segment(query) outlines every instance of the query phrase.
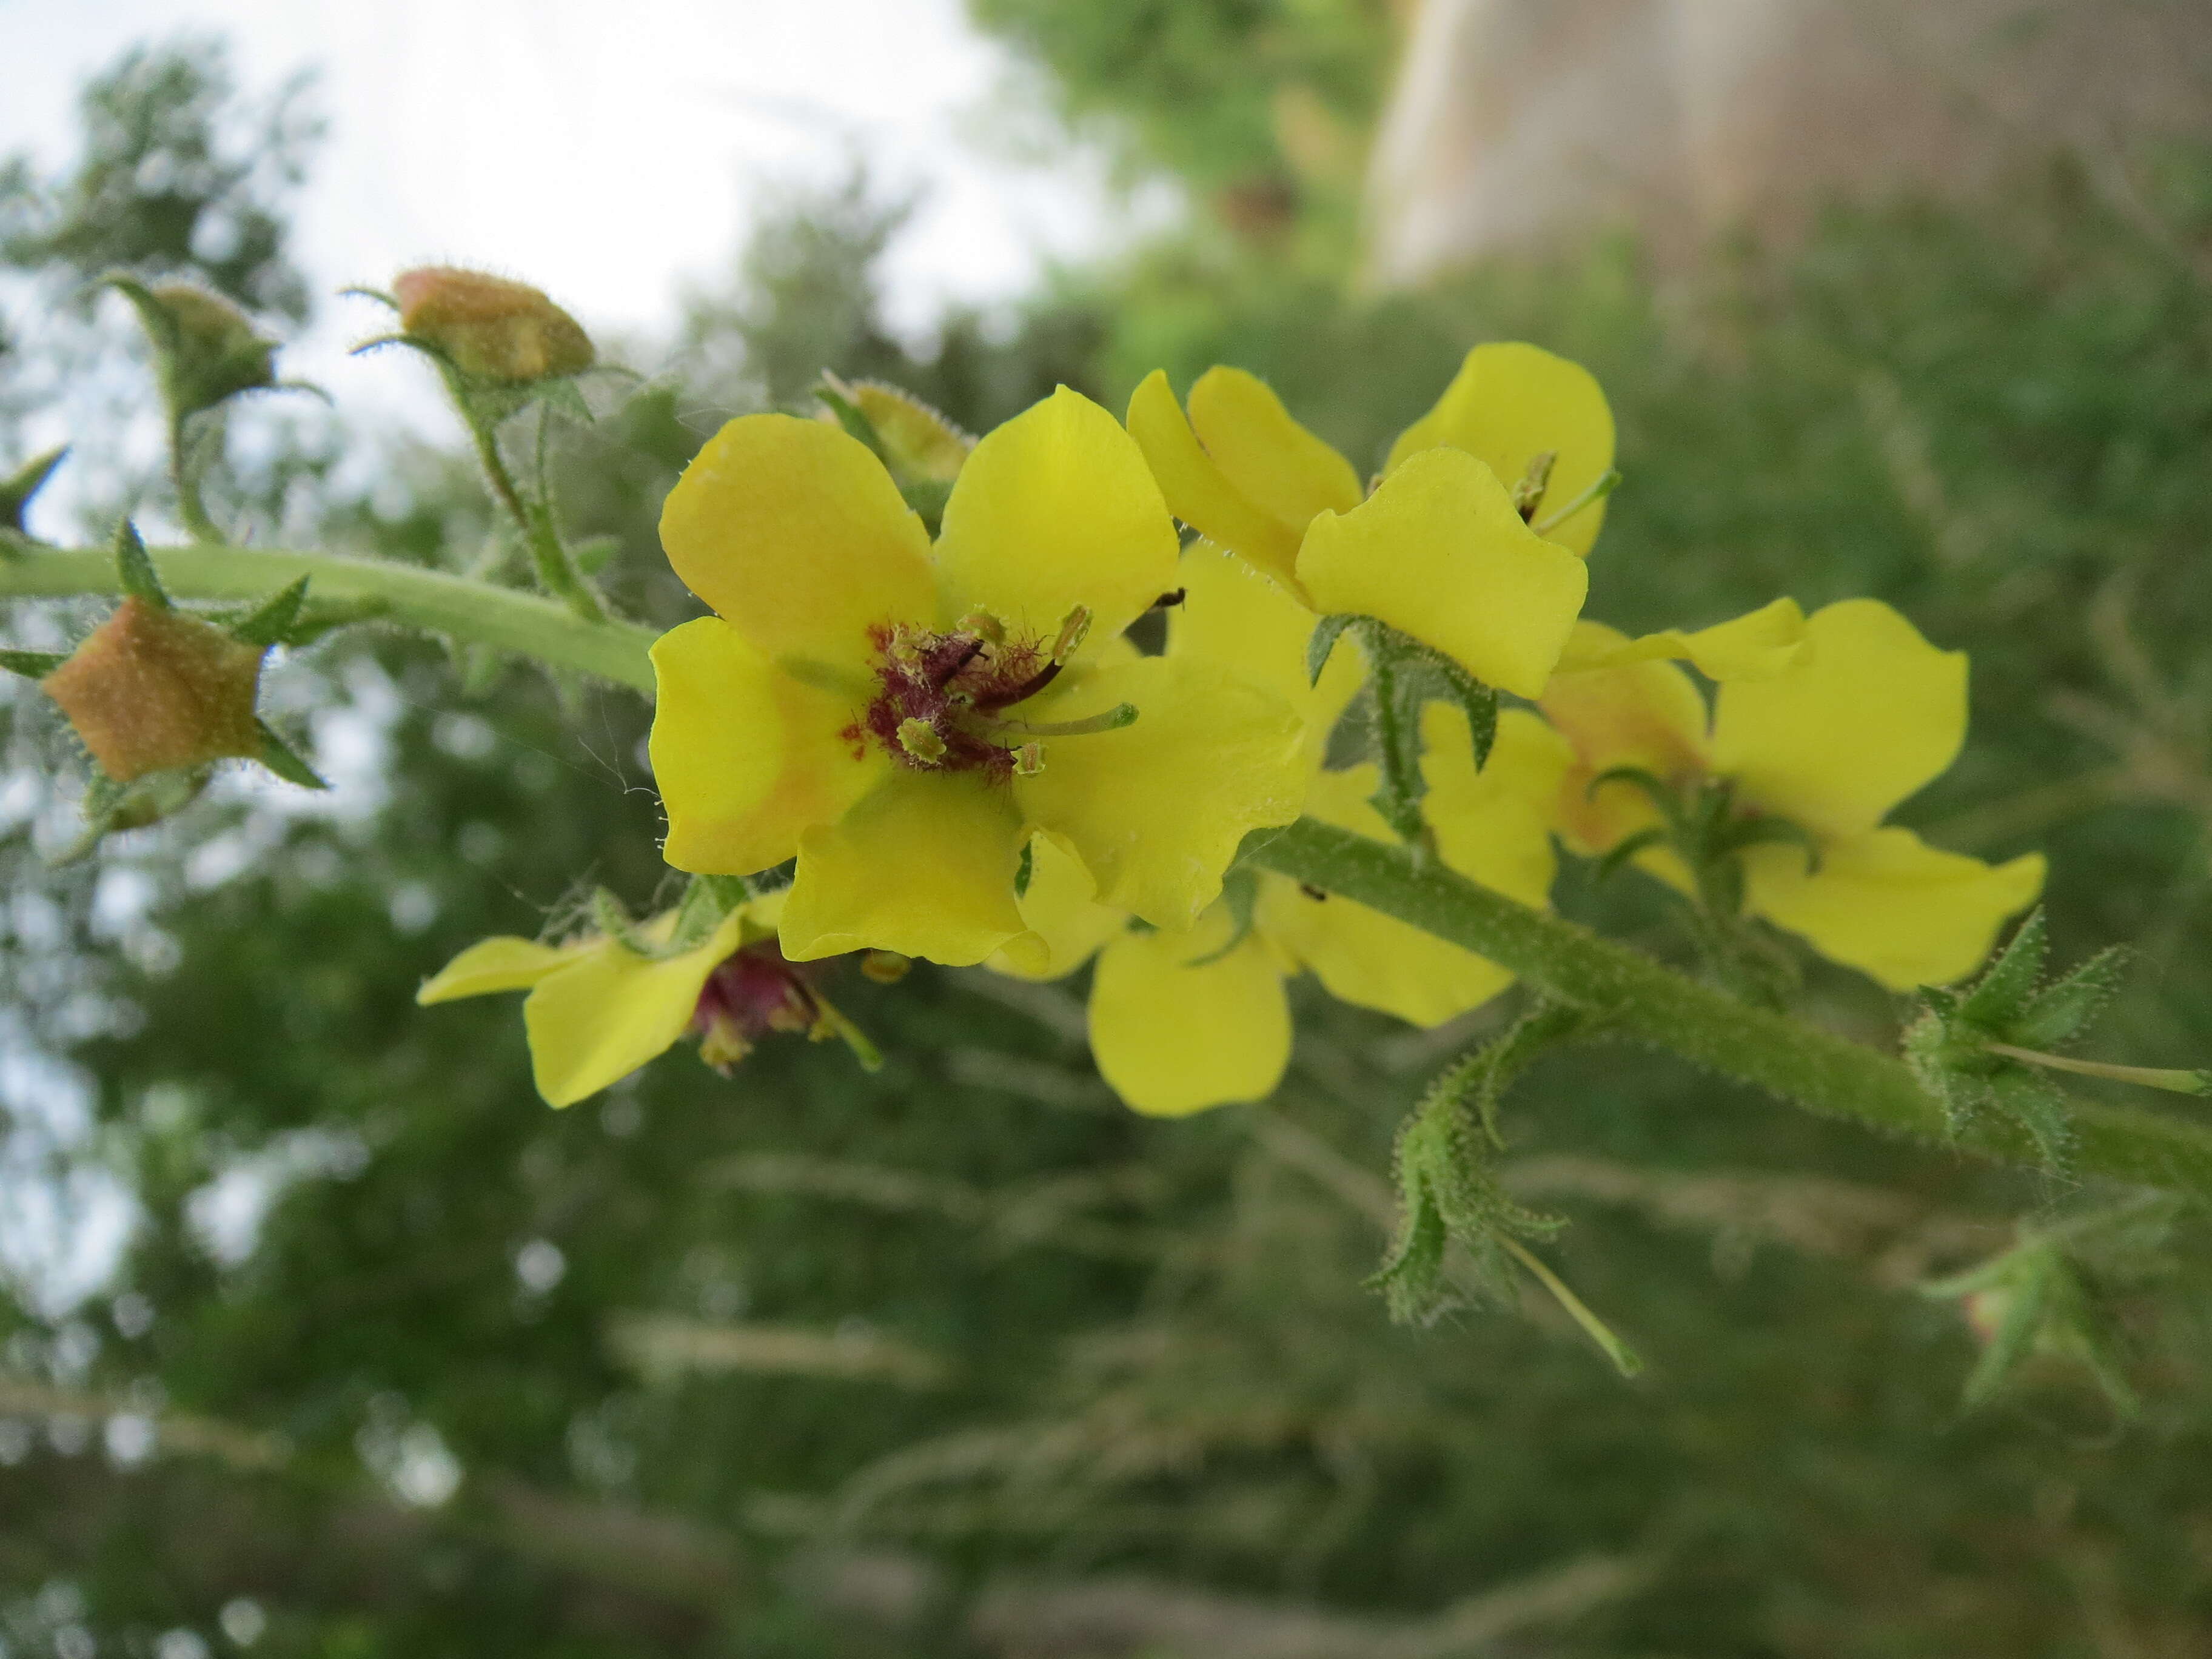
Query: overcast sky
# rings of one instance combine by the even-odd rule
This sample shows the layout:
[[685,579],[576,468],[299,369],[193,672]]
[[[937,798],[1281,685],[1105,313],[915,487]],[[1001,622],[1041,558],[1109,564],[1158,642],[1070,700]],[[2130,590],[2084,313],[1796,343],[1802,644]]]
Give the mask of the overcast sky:
[[[248,91],[267,91],[299,67],[316,66],[331,132],[300,218],[298,254],[324,291],[432,258],[483,265],[536,282],[592,326],[665,325],[679,276],[713,273],[735,247],[750,208],[781,182],[837,177],[854,153],[868,158],[887,185],[922,187],[925,205],[890,266],[895,322],[921,328],[949,297],[988,300],[1021,292],[1049,259],[1104,247],[1119,220],[1097,157],[1057,154],[1048,169],[1015,160],[1042,127],[1010,55],[969,28],[958,0],[391,0],[349,6],[303,0],[0,0],[0,155],[27,148],[52,167],[70,151],[76,88],[131,43],[201,31],[226,33]],[[314,336],[288,365],[331,384],[343,343],[375,324],[351,307],[324,302]],[[392,356],[356,364],[345,377],[370,398],[405,366]]]

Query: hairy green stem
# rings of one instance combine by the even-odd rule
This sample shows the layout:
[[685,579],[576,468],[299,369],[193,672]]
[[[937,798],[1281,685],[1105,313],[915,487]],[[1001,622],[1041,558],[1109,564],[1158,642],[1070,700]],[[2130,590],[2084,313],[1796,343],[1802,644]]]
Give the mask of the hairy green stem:
[[[1940,1107],[1899,1060],[1790,1016],[1750,1006],[1570,921],[1522,906],[1429,860],[1419,866],[1406,850],[1306,818],[1254,843],[1249,856],[1262,867],[1370,907],[1497,962],[1552,1000],[1591,1011],[1615,1034],[1653,1046],[1814,1111],[1892,1134],[1960,1147],[2006,1162],[2038,1167],[2040,1155],[2025,1131],[2003,1123],[1978,1123],[1952,1142]],[[2077,1138],[2069,1161],[2080,1173],[2212,1197],[2212,1130],[2175,1118],[2086,1100],[2070,1107]]]
[[[647,655],[655,631],[613,618],[590,622],[554,599],[421,567],[335,555],[214,544],[152,550],[160,578],[170,594],[183,600],[242,601],[262,599],[303,576],[310,578],[310,601],[367,603],[382,619],[595,677],[652,696],[654,682]],[[121,593],[113,554],[105,550],[61,550],[32,546],[15,551],[0,547],[0,599]]]
[[207,511],[196,471],[191,464],[187,447],[186,416],[171,415],[168,442],[171,480],[177,500],[179,515],[188,533],[198,543],[218,544],[225,538]]

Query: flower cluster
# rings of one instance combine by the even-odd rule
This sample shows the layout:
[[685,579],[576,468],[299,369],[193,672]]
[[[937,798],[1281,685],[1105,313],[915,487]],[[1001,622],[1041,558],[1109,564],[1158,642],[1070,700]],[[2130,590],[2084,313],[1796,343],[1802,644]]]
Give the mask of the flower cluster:
[[1791,599],[1711,627],[1627,636],[1582,618],[1593,549],[1615,479],[1612,415],[1588,373],[1531,345],[1474,349],[1437,404],[1399,438],[1371,485],[1249,374],[1216,368],[1179,404],[1163,374],[1138,387],[1125,422],[1066,387],[973,444],[905,398],[830,384],[828,416],[745,416],[709,440],[667,498],[661,538],[676,573],[712,611],[659,639],[651,757],[667,814],[666,861],[702,883],[752,883],[704,922],[665,919],[553,945],[487,940],[425,987],[425,1000],[523,987],[541,1090],[557,1103],[582,1097],[693,1031],[722,1066],[767,1030],[846,1030],[814,986],[814,964],[848,952],[883,952],[1048,979],[1091,963],[1091,1037],[1105,1079],[1139,1110],[1174,1115],[1270,1093],[1291,1052],[1286,978],[1309,969],[1337,998],[1432,1027],[1480,1006],[1511,982],[1506,969],[1397,919],[1238,860],[1240,848],[1300,817],[1392,843],[1531,908],[1549,905],[1558,843],[1610,869],[1632,865],[1680,894],[1723,981],[1765,922],[1895,989],[1962,977],[2041,886],[2039,858],[1995,866],[1929,847],[1886,816],[1950,763],[1964,737],[1966,668],[1883,604],[1850,599],[1806,616]]

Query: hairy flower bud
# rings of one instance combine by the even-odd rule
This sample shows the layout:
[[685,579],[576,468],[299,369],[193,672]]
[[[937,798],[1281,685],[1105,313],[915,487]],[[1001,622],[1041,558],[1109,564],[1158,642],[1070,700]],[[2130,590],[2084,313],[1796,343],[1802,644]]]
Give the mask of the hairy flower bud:
[[465,375],[485,380],[519,382],[575,374],[591,367],[596,359],[593,345],[579,323],[538,289],[521,283],[454,267],[427,266],[402,272],[392,283],[403,331],[410,338],[434,347]]
[[258,758],[264,745],[254,705],[264,650],[240,641],[211,624],[131,596],[41,682],[109,778],[124,784],[157,770],[204,766],[219,758]]
[[114,276],[108,283],[131,301],[153,346],[164,394],[173,416],[179,419],[216,406],[242,392],[274,388],[276,343],[260,334],[244,313],[227,299],[186,282],[167,282],[147,286],[126,276]]

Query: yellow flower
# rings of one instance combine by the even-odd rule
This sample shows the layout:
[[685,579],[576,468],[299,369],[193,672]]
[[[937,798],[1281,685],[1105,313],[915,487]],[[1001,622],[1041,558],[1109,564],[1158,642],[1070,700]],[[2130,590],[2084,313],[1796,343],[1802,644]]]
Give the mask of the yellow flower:
[[[1088,1007],[1092,1045],[1102,1075],[1132,1107],[1152,1115],[1178,1115],[1272,1093],[1286,1064],[1292,1039],[1285,978],[1310,969],[1334,997],[1430,1027],[1494,997],[1512,978],[1496,964],[1350,900],[1310,892],[1287,878],[1263,871],[1245,894],[1249,913],[1224,897],[1185,931],[1130,928],[1124,915],[1097,900],[1080,866],[1046,837],[1039,837],[1022,909],[1047,949],[1041,962],[994,961],[1001,970],[1054,978],[1098,954]],[[1323,770],[1328,734],[1362,682],[1358,653],[1340,648],[1316,685],[1308,684],[1304,650],[1316,618],[1273,582],[1201,543],[1182,562],[1185,602],[1173,615],[1170,656],[1222,664],[1292,702],[1306,721],[1307,814],[1382,841],[1393,837],[1368,799],[1377,785],[1374,765]],[[1425,711],[1426,811],[1446,863],[1528,904],[1546,903],[1553,872],[1547,812],[1569,757],[1565,744],[1532,714],[1504,713],[1488,764],[1477,773],[1465,714],[1439,702]]]
[[[1904,617],[1876,600],[1831,604],[1805,623],[1805,654],[1779,674],[1723,681],[1709,725],[1704,696],[1671,662],[1634,656],[1620,635],[1583,623],[1567,659],[1612,665],[1557,676],[1540,705],[1576,751],[1556,808],[1561,834],[1576,850],[1596,855],[1662,824],[1662,814],[1640,784],[1625,776],[1593,783],[1607,772],[1633,768],[1674,793],[1725,784],[1735,816],[1778,819],[1798,840],[1759,840],[1740,848],[1744,908],[1802,937],[1817,951],[1897,990],[1959,980],[1984,959],[2002,921],[2031,904],[2041,889],[2045,861],[2033,854],[1996,866],[1927,846],[1911,831],[1881,823],[1893,806],[1945,770],[1962,746],[1967,719],[1966,656],[1934,648]],[[1639,866],[1688,891],[1695,878],[1677,849],[1655,843],[1636,855]]]
[[1187,419],[1162,372],[1147,378],[1132,398],[1127,420],[1175,514],[1212,539],[1247,558],[1320,613],[1369,615],[1448,654],[1482,681],[1530,698],[1541,690],[1583,601],[1589,579],[1581,562],[1602,519],[1602,499],[1583,499],[1612,469],[1613,427],[1601,393],[1585,370],[1530,345],[1478,346],[1435,407],[1400,437],[1376,491],[1365,499],[1352,465],[1291,418],[1271,389],[1248,373],[1216,367],[1192,386]]
[[1128,422],[1177,517],[1267,571],[1319,612],[1371,616],[1452,657],[1479,679],[1526,697],[1540,693],[1588,591],[1581,561],[1601,526],[1614,447],[1611,414],[1595,380],[1581,368],[1526,343],[1477,346],[1435,406],[1399,437],[1373,495],[1364,500],[1358,474],[1342,457],[1292,419],[1267,386],[1244,372],[1217,367],[1192,386],[1187,419],[1163,374],[1152,375],[1132,398]]
[[670,951],[678,915],[670,911],[637,926],[628,939],[592,933],[556,945],[507,935],[484,939],[461,953],[419,989],[416,1003],[428,1005],[498,992],[527,990],[523,1012],[537,1088],[556,1108],[575,1103],[635,1071],[690,1033],[702,1037],[701,1057],[726,1074],[757,1037],[770,1030],[805,1031],[813,1036],[844,1036],[866,1054],[865,1042],[812,986],[805,971],[783,960],[775,941],[775,917],[784,895],[777,893],[749,902],[726,915],[708,937],[690,949]]
[[1176,585],[1177,536],[1140,453],[1109,414],[1065,388],[982,439],[958,471],[935,547],[874,454],[832,425],[769,414],[733,420],[704,447],[667,499],[661,536],[677,574],[719,614],[678,626],[653,647],[659,691],[650,754],[671,823],[664,855],[682,870],[744,875],[798,856],[781,927],[784,952],[796,961],[871,946],[958,965],[1006,948],[1034,954],[1012,890],[1022,849],[1036,830],[1060,838],[1110,902],[1164,927],[1187,927],[1218,893],[1222,872],[1246,831],[1297,815],[1298,723],[1288,707],[1208,664],[1138,658],[1117,635]]

